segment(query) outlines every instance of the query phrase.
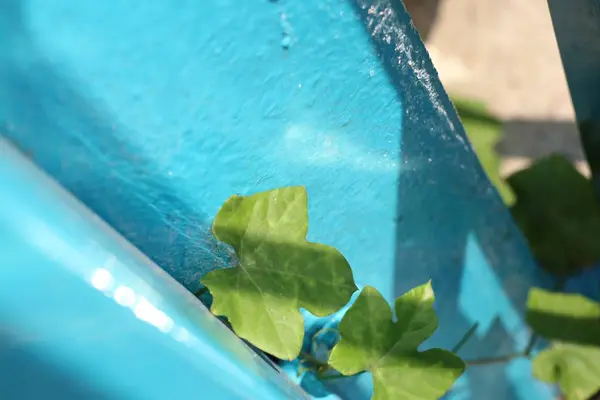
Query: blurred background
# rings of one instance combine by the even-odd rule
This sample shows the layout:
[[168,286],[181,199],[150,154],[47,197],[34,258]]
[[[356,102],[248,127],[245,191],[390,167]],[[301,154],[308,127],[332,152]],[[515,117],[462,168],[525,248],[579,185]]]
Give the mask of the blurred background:
[[[574,114],[546,0],[403,0],[428,49],[433,62],[446,89],[456,103],[462,101],[475,106],[479,110],[486,109],[489,116],[498,119],[500,123],[486,130],[498,138],[495,148],[500,158],[500,173],[504,177],[527,166],[534,159],[552,153],[560,153],[572,161],[585,176],[590,173],[584,159],[574,119]],[[469,118],[478,118],[474,114],[457,106],[471,139],[485,135],[470,126]]]

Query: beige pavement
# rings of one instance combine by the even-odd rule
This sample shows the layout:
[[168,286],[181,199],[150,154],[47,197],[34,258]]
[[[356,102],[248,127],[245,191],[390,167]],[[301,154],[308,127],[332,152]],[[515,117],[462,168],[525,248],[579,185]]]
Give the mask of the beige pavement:
[[546,0],[404,0],[423,36],[435,66],[448,92],[479,99],[485,102],[491,111],[505,122],[506,139],[498,148],[503,157],[503,172],[507,173],[526,166],[532,158],[555,152],[563,153],[578,164],[579,168],[587,172],[574,122],[574,114],[554,34]]

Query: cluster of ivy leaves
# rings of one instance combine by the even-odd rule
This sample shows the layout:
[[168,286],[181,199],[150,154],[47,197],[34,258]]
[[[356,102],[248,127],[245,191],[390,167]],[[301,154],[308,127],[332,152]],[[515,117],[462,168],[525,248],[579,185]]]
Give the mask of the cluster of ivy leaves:
[[[304,323],[300,307],[317,316],[330,315],[345,306],[357,289],[350,266],[341,253],[333,247],[307,241],[308,219],[307,193],[303,187],[287,187],[246,196],[234,196],[228,199],[218,212],[212,228],[215,238],[233,247],[237,257],[237,266],[208,273],[201,281],[213,296],[211,310],[213,314],[224,317],[237,335],[262,351],[283,360],[293,360],[299,356],[304,338]],[[327,361],[327,367],[346,377],[366,371],[371,372],[374,386],[373,400],[380,400],[396,398],[437,399],[447,392],[465,369],[465,363],[453,353],[442,349],[418,350],[419,345],[432,335],[439,325],[433,306],[435,293],[429,282],[396,298],[393,310],[376,288],[364,287],[339,324],[340,339],[333,348]]]
[[[596,266],[600,260],[600,209],[593,183],[577,171],[569,160],[559,155],[553,155],[537,160],[529,167],[512,175],[505,181],[500,177],[499,160],[495,147],[502,136],[502,130],[499,122],[490,115],[481,104],[462,100],[454,100],[455,105],[475,150],[491,182],[495,185],[528,242],[532,252],[539,265],[554,275],[559,283],[579,274],[583,269]],[[535,288],[530,291],[527,307],[527,320],[533,331],[551,342],[549,348],[539,353],[533,361],[533,373],[538,379],[551,383],[557,383],[568,400],[587,400],[600,391],[600,303],[579,295],[552,292]],[[582,136],[586,145],[586,131]]]
[[[300,355],[305,333],[301,307],[316,316],[331,315],[346,305],[357,289],[350,266],[342,254],[333,247],[307,241],[308,221],[307,193],[303,187],[287,187],[248,196],[233,196],[224,203],[216,217],[212,228],[214,236],[234,249],[237,259],[235,266],[210,272],[201,281],[212,296],[211,312],[225,320],[237,335],[265,353],[283,360],[294,360]],[[504,180],[499,173],[500,160],[494,149],[502,134],[500,123],[488,114],[482,104],[455,100],[455,104],[474,148],[491,182],[495,185],[527,240],[540,266],[562,280],[598,263],[600,256],[600,210],[592,183],[578,172],[568,160],[560,156],[546,157]],[[400,393],[406,398],[437,399],[448,390],[465,369],[465,363],[453,353],[442,349],[418,351],[418,347],[437,330],[438,322],[433,306],[435,294],[429,282],[395,299],[394,310],[374,287],[364,287],[338,326],[340,338],[331,351],[324,367],[348,377],[369,370],[374,381],[374,400],[394,398]],[[581,296],[532,289],[528,302],[527,320],[534,331],[551,342],[551,346],[537,355],[533,363],[533,375],[544,381],[558,384],[569,400],[586,400],[600,390],[600,304]]]

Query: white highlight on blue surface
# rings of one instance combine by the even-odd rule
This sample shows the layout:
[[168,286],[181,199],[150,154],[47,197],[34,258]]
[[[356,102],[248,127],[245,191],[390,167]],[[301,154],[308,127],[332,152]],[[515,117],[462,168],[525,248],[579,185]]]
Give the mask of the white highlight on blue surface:
[[111,289],[114,284],[114,280],[110,272],[104,268],[100,268],[95,271],[90,280],[93,287],[101,291],[105,291]]
[[343,137],[343,133],[335,130],[321,130],[305,124],[304,125],[296,124],[288,127],[283,138],[283,148],[289,151],[280,153],[286,160],[307,165],[341,165],[361,171],[390,172],[398,172],[399,163],[397,161],[397,156],[383,150],[379,152],[364,148]]
[[136,295],[134,291],[130,288],[125,286],[119,286],[115,291],[113,297],[116,302],[120,305],[126,307],[131,307],[135,304],[136,300]]
[[174,324],[173,320],[143,297],[140,297],[134,308],[134,313],[136,317],[154,326],[164,333],[169,333],[173,328]]

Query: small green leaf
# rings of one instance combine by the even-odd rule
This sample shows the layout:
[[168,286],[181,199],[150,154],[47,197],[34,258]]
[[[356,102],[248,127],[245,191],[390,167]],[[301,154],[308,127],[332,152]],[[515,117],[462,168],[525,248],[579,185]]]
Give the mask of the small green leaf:
[[595,265],[600,259],[600,213],[592,183],[578,172],[570,161],[561,156],[555,155],[538,160],[527,169],[517,172],[507,179],[518,198],[512,209],[512,214],[528,241],[533,253],[542,267],[559,276],[566,276],[575,274],[584,268]]
[[600,390],[600,347],[586,346],[569,344],[555,343],[552,348],[543,351],[537,355],[533,362],[533,373],[535,377],[545,382],[558,384],[568,400],[587,400]]
[[417,347],[436,330],[438,325],[436,314],[433,308],[434,295],[430,282],[412,290],[397,299],[395,303],[397,322],[393,322],[393,315],[390,306],[379,292],[371,287],[365,287],[343,318],[339,326],[341,341],[334,347],[329,360],[330,365],[344,375],[353,375],[367,370],[372,373],[374,388],[373,400],[404,399],[437,399],[444,394],[464,371],[465,364],[459,357],[445,350],[435,349],[419,352]]
[[527,307],[527,321],[536,333],[552,341],[552,347],[539,353],[536,357],[533,364],[533,373],[537,378],[546,382],[558,384],[569,400],[587,400],[600,389],[600,304],[578,294],[553,293],[541,289],[535,288],[530,291]]
[[511,189],[502,178],[500,174],[501,159],[496,150],[496,146],[503,136],[502,124],[488,112],[484,104],[480,102],[453,97],[452,101],[459,115],[465,129],[466,133],[477,156],[490,181],[495,187],[499,193],[505,204],[510,205],[514,202],[514,195]]
[[213,226],[213,233],[216,238],[232,246],[238,258],[238,265],[232,268],[211,271],[201,280],[214,297],[211,310],[214,314],[227,317],[237,335],[245,339],[260,349],[281,359],[293,359],[300,353],[304,332],[304,322],[298,308],[303,308],[317,316],[329,315],[343,307],[357,289],[348,263],[341,253],[331,246],[305,241],[308,227],[307,194],[303,187],[287,187],[245,197],[234,196],[227,200],[217,214]]
[[559,341],[569,343],[596,346],[600,347],[600,304],[579,294],[556,293],[537,288],[532,288],[529,293],[526,318],[528,323],[535,332],[548,340]]

